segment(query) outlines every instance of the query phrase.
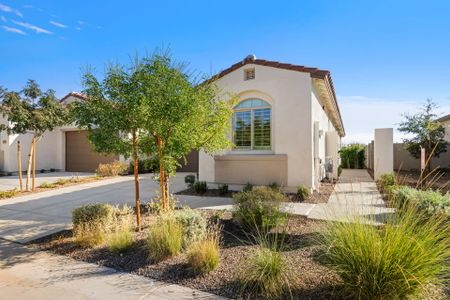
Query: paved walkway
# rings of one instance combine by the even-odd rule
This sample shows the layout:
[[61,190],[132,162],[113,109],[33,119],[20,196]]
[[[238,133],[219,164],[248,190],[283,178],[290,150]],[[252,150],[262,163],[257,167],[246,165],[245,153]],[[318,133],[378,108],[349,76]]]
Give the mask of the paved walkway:
[[[37,170],[36,177],[36,186],[38,186],[45,182],[48,183],[53,183],[60,179],[69,179],[73,177],[86,177],[93,176],[95,173],[90,173],[68,172],[60,172],[40,173],[39,174]],[[4,176],[0,177],[0,191],[10,190],[15,188],[20,189],[19,179],[18,175],[16,176]],[[23,175],[23,185],[25,189],[26,176],[27,175]]]
[[0,241],[0,299],[40,300],[55,299],[74,299],[87,300],[102,299],[114,300],[125,299],[129,300],[154,299],[222,299],[218,296],[174,284],[169,284],[153,280],[145,277],[119,272],[109,268],[73,260],[69,258],[40,251],[35,251],[24,246],[1,240]]

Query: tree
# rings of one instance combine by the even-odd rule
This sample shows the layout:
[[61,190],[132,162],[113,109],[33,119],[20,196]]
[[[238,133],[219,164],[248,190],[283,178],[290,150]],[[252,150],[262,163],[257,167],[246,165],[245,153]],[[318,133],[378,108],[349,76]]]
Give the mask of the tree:
[[72,116],[78,127],[88,130],[88,138],[96,151],[104,153],[122,155],[126,157],[132,157],[134,164],[134,178],[136,213],[137,226],[138,232],[141,228],[140,219],[140,203],[138,161],[142,133],[143,129],[145,108],[143,106],[142,97],[143,89],[140,74],[140,66],[138,61],[128,66],[112,65],[108,67],[103,82],[98,81],[91,71],[87,71],[83,76],[84,92],[89,100],[75,103],[72,109]]
[[174,61],[169,53],[156,53],[149,57],[144,59],[140,73],[143,85],[143,99],[146,109],[145,125],[147,136],[147,142],[146,149],[147,153],[155,155],[158,162],[162,204],[162,209],[167,209],[167,200],[169,195],[168,186],[169,177],[175,172],[179,160],[185,158],[187,154],[194,150],[202,149],[211,154],[219,150],[230,147],[231,143],[229,139],[230,120],[235,97],[231,95],[222,94],[211,81],[205,81],[201,84],[197,83],[194,77],[186,71],[185,65]]
[[444,139],[445,133],[445,129],[440,123],[436,121],[437,116],[435,112],[437,105],[429,99],[427,99],[420,112],[412,115],[404,114],[405,120],[400,123],[398,130],[407,133],[412,134],[412,137],[403,139],[406,148],[414,158],[421,158],[421,148],[425,148],[426,158],[427,164],[426,173],[430,175],[431,169],[431,162],[433,157],[439,157],[440,154],[446,151],[447,144]]
[[0,126],[0,130],[6,130],[8,134],[23,134],[30,133],[33,135],[28,158],[27,171],[26,190],[29,191],[29,179],[32,171],[33,175],[32,180],[32,190],[35,189],[36,146],[46,131],[50,131],[59,126],[66,124],[68,119],[68,109],[62,105],[55,96],[55,92],[50,89],[44,92],[40,88],[38,84],[33,80],[29,80],[22,91],[18,92],[10,91],[0,88],[0,97],[1,101],[0,112],[8,120],[8,124],[4,124]]

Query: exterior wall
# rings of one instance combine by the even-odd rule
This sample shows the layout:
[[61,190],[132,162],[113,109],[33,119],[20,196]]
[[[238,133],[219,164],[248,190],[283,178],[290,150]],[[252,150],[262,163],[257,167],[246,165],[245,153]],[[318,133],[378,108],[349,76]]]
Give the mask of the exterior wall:
[[393,156],[393,128],[383,128],[381,129],[375,129],[374,140],[374,179],[377,180],[381,174],[393,173],[393,165],[394,161]]
[[[309,73],[304,73],[256,65],[246,65],[218,79],[216,83],[223,92],[237,95],[240,101],[252,98],[256,98],[264,100],[271,104],[271,127],[272,149],[268,151],[257,151],[227,150],[214,158],[201,150],[199,157],[199,179],[212,183],[222,183],[245,184],[249,182],[256,184],[267,184],[274,181],[288,188],[296,188],[299,184],[304,184],[312,189],[316,188],[323,173],[323,167],[314,168],[314,122],[317,122],[319,136],[317,142],[316,153],[317,161],[325,164],[326,152],[326,142],[325,133],[329,131],[335,131],[324,111],[319,101],[312,90],[312,81]],[[244,69],[255,68],[255,79],[249,80],[244,80]],[[315,171],[319,174],[316,181]],[[274,177],[272,170],[278,175]],[[270,155],[274,159],[269,159]]]
[[[403,143],[395,143],[394,146],[394,170],[403,170],[407,171],[412,170],[420,170],[420,159],[415,159],[417,158],[412,157],[408,151],[403,148]],[[443,167],[450,167],[450,142],[447,146],[447,152],[441,153],[439,157],[432,158],[431,168]]]
[[442,122],[441,123],[445,128],[445,134],[446,132],[444,139],[448,142],[450,143],[450,119]]

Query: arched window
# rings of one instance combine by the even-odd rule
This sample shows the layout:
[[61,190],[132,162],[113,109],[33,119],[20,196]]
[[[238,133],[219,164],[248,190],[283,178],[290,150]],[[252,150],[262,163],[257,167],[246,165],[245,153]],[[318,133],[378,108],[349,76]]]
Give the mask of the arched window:
[[257,99],[249,99],[241,102],[234,108],[235,111],[233,117],[233,141],[237,149],[248,150],[271,150],[271,108],[270,104],[263,100]]

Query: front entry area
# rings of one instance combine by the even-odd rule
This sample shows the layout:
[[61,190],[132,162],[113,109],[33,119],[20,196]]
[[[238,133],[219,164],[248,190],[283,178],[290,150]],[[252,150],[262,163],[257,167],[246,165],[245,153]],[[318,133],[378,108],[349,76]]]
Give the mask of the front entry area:
[[66,131],[65,134],[65,153],[66,171],[75,172],[94,172],[100,163],[109,163],[119,159],[114,155],[107,155],[101,154],[95,151],[92,146],[89,142],[87,136],[87,131]]

